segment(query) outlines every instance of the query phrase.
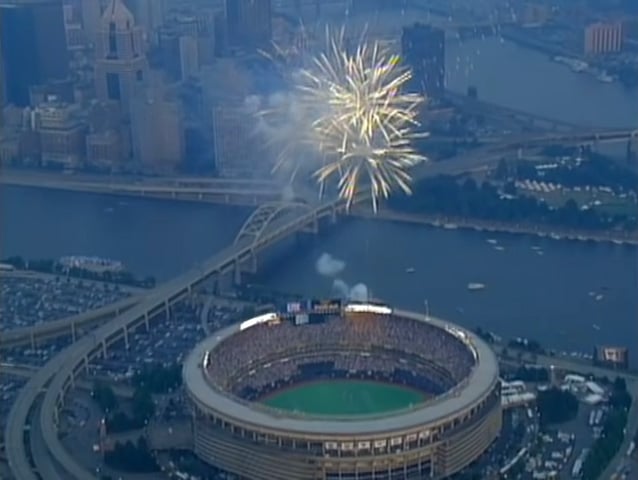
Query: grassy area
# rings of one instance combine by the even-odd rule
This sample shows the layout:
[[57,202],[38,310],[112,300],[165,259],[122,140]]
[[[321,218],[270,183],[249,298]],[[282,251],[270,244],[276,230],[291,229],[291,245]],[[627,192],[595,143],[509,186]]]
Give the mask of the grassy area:
[[534,196],[540,199],[544,199],[547,204],[557,207],[563,206],[568,200],[573,199],[578,205],[591,204],[596,200],[600,202],[600,205],[593,205],[597,211],[616,215],[618,214],[623,215],[634,216],[638,214],[638,204],[628,199],[622,199],[610,193],[598,192],[594,195],[590,192],[584,191],[575,191],[563,192],[556,190],[551,192],[542,192],[520,191],[527,195]]
[[379,382],[354,380],[327,380],[299,384],[274,393],[261,400],[263,404],[279,409],[317,415],[337,416],[378,414],[406,408],[423,402],[427,399],[424,393],[405,386]]

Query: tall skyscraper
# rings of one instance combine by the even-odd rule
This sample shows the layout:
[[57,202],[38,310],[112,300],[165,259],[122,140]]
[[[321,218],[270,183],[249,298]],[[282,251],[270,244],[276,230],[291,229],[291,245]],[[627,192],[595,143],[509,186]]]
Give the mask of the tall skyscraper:
[[443,30],[422,24],[417,23],[408,27],[404,27],[402,37],[402,51],[404,60],[412,70],[412,78],[409,88],[413,91],[433,97],[443,94],[445,86],[445,34]]
[[0,42],[2,50],[2,73],[4,77],[6,101],[19,106],[27,106],[29,102],[29,88],[53,80],[64,79],[68,74],[68,58],[62,0],[35,0],[24,3],[16,0],[0,0]]
[[271,0],[226,0],[225,5],[226,32],[227,34],[228,46],[232,48],[241,48],[249,50],[253,50],[259,48],[268,48],[270,42],[272,38],[272,21]]
[[95,83],[97,97],[101,100],[114,100],[120,102],[123,114],[128,115],[130,100],[137,85],[144,81],[148,73],[148,63],[145,55],[142,28],[135,25],[134,17],[121,0],[111,0],[102,17],[96,45]]

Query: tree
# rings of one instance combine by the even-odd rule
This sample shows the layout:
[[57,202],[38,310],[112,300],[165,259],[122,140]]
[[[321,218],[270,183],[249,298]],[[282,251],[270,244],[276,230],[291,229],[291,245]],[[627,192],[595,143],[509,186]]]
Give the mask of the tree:
[[132,401],[132,411],[135,418],[143,421],[147,421],[154,415],[155,407],[150,391],[145,388],[138,388],[134,393]]
[[578,413],[579,404],[577,399],[571,392],[562,390],[555,388],[551,388],[538,393],[537,402],[540,415],[540,420],[543,425],[563,423],[574,419]]
[[95,383],[91,395],[92,397],[104,413],[114,412],[118,406],[118,402],[114,392],[112,388],[106,384],[100,383]]

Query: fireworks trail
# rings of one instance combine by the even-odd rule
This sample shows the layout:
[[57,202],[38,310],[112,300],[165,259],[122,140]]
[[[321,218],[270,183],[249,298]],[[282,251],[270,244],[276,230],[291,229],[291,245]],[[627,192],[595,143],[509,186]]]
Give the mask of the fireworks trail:
[[294,135],[276,135],[270,138],[272,143],[278,144],[280,154],[275,166],[276,170],[289,168],[294,176],[308,157],[308,152],[314,152],[318,163],[312,170],[312,175],[320,186],[321,193],[330,182],[337,183],[339,196],[350,207],[360,193],[369,190],[373,208],[376,212],[380,198],[387,198],[395,188],[410,194],[411,177],[408,169],[426,159],[412,145],[414,140],[426,134],[415,132],[419,125],[417,118],[418,110],[425,100],[422,96],[401,92],[411,77],[410,71],[400,65],[400,58],[378,42],[367,42],[363,33],[354,49],[348,50],[344,29],[334,33],[327,29],[325,49],[294,72],[290,78],[293,88],[287,102],[261,110],[258,114],[262,119],[274,119],[290,118],[293,112]]

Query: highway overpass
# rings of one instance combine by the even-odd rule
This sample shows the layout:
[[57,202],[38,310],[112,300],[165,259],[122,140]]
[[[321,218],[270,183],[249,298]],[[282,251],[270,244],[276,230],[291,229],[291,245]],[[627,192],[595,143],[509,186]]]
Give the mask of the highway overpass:
[[236,278],[241,275],[243,264],[253,265],[256,253],[300,230],[317,230],[319,221],[325,218],[333,219],[346,208],[341,202],[333,201],[313,207],[303,204],[264,205],[249,218],[239,234],[235,243],[204,262],[199,266],[150,292],[142,301],[107,323],[82,337],[75,343],[57,355],[37,372],[20,392],[9,415],[5,434],[7,459],[16,478],[20,480],[38,480],[28,460],[23,439],[23,430],[33,405],[42,389],[48,385],[43,401],[40,419],[44,440],[50,453],[72,478],[86,480],[95,478],[93,474],[79,465],[61,444],[57,436],[56,422],[67,391],[73,387],[87,368],[92,357],[105,354],[110,345],[121,340],[127,341],[130,332],[142,326],[148,329],[154,318],[170,311],[170,306],[191,294],[198,285],[210,278],[231,274]]
[[15,173],[9,172],[0,176],[0,184],[25,187],[32,187],[99,194],[123,196],[137,196],[141,197],[205,202],[241,206],[257,206],[265,202],[279,201],[284,193],[283,186],[274,182],[268,182],[257,180],[236,181],[220,179],[174,179],[146,181],[141,181],[129,178],[112,178],[105,176],[100,179],[95,177],[88,179],[71,175],[36,175]]
[[69,317],[36,325],[0,331],[0,351],[11,348],[28,345],[32,348],[43,342],[64,336],[72,336],[72,342],[97,325],[119,315],[139,302],[145,295],[141,293],[100,308],[82,313]]

